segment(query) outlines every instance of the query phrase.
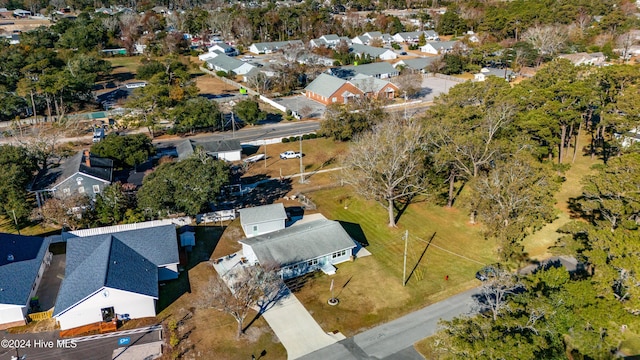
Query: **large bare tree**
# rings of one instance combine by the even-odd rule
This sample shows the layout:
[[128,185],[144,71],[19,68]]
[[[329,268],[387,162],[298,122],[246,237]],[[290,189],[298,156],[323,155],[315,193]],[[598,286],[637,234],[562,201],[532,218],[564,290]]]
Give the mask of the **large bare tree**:
[[567,40],[567,32],[564,26],[559,24],[553,25],[537,25],[528,29],[523,33],[522,38],[527,41],[544,56],[553,56],[561,50]]
[[244,320],[253,308],[258,307],[262,312],[270,302],[275,301],[284,285],[279,278],[276,269],[257,265],[237,268],[221,276],[212,276],[205,293],[201,298],[202,305],[230,314],[237,321],[237,338],[239,339],[244,332]]
[[367,198],[382,201],[388,212],[390,227],[396,227],[396,220],[394,212],[395,202],[401,199],[409,201],[411,197],[427,189],[429,170],[427,155],[421,146],[423,135],[422,127],[416,122],[409,120],[391,119],[377,125],[372,131],[357,137],[344,161],[344,180],[353,186],[357,192]]

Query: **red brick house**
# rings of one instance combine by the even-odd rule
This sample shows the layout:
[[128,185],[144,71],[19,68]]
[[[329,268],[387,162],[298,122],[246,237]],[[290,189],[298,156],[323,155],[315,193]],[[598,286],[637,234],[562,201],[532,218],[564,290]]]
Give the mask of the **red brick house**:
[[388,81],[386,81],[372,77],[358,75],[350,80],[346,80],[326,74],[321,74],[305,88],[305,95],[309,98],[325,105],[329,105],[335,103],[345,104],[361,97],[367,97],[393,99],[399,90],[397,86]]

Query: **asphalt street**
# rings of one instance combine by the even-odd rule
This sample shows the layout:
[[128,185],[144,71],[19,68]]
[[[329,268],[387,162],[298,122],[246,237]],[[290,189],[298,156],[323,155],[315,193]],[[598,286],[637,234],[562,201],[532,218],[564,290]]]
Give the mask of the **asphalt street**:
[[472,313],[473,295],[477,293],[478,289],[472,289],[421,309],[397,319],[331,345],[300,358],[306,360],[362,360],[385,359],[402,359],[411,360],[424,359],[412,348],[415,342],[435,334],[440,320],[448,320],[461,315]]
[[111,360],[113,351],[118,347],[139,345],[158,341],[161,337],[161,329],[136,329],[134,330],[62,340],[57,336],[57,332],[51,332],[31,334],[12,334],[0,333],[0,360],[8,360],[17,355],[21,357],[26,355],[25,360],[57,360],[61,359],[70,360]]

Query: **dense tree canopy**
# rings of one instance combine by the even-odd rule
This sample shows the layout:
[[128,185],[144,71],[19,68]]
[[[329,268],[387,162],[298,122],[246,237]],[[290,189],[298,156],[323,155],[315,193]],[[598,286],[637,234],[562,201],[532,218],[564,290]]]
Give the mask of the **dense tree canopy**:
[[189,215],[195,215],[207,209],[210,203],[215,201],[223,186],[229,182],[229,169],[223,161],[215,160],[202,154],[200,150],[196,150],[196,155],[183,161],[165,163],[156,168],[153,172],[146,176],[137,195],[138,207],[149,216],[154,217],[169,213],[185,213]]
[[29,154],[26,148],[7,145],[0,145],[0,205],[2,213],[13,215],[14,210],[17,218],[22,219],[26,219],[29,215],[31,211],[31,201],[26,189],[31,181],[33,175],[37,168],[35,159]]
[[131,167],[138,165],[146,161],[149,157],[155,153],[155,149],[149,137],[143,134],[139,134],[122,136],[113,133],[108,135],[101,141],[94,144],[91,148],[92,153],[100,157],[109,158],[115,160],[118,166],[122,167],[126,166]]

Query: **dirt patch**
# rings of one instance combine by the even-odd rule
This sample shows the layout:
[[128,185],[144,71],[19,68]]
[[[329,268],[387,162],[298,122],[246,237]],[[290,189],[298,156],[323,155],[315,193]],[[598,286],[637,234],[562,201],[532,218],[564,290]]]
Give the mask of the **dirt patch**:
[[52,24],[51,21],[44,19],[0,19],[0,32],[11,33],[15,31],[24,32],[35,29],[41,26],[49,26]]
[[224,94],[230,94],[235,95],[239,93],[239,91],[236,87],[226,83],[219,79],[213,76],[206,74],[195,77],[196,84],[200,91],[198,92],[201,94],[219,95]]

